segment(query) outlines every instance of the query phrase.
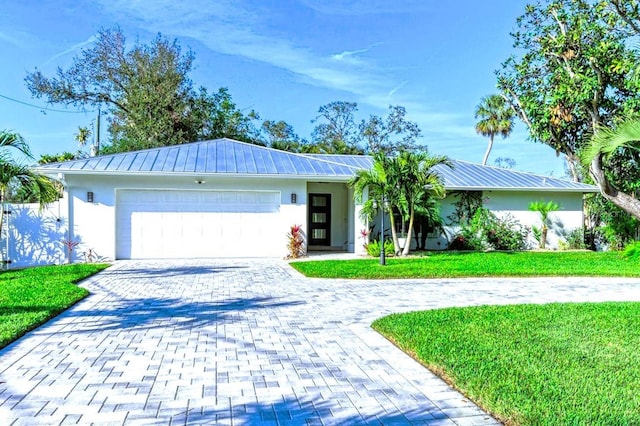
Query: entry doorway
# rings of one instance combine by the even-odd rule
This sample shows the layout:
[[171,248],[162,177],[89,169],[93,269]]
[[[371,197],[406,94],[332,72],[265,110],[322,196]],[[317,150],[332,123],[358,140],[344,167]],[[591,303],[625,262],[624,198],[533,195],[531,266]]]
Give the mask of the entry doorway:
[[315,194],[311,193],[309,196],[308,221],[308,245],[313,246],[331,246],[331,194]]

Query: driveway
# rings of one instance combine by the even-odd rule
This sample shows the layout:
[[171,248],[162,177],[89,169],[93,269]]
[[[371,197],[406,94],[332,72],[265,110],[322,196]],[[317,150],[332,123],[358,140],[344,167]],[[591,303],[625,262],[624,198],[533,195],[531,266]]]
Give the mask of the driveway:
[[451,306],[566,301],[640,300],[640,281],[627,279],[493,279],[373,281],[306,279],[279,260],[242,260],[144,261],[117,262],[114,266],[81,284],[93,294],[66,312],[0,352],[0,424],[23,424],[371,424],[489,425],[497,422],[369,328],[371,321],[388,313]]

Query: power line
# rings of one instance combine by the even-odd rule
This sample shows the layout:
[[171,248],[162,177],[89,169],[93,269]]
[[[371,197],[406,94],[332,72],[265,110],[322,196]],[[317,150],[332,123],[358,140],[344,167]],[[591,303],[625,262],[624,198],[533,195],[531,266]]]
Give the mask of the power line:
[[25,102],[0,94],[0,98],[3,98],[23,105],[38,109],[44,112],[45,111],[63,113],[79,114],[82,113],[91,113],[96,112],[96,110],[84,111],[78,111],[60,110],[44,107],[43,107]]

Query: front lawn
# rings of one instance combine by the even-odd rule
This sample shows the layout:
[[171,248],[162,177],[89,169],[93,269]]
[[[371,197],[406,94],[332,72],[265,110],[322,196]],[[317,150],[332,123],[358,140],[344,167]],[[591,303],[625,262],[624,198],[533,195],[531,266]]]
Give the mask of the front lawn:
[[640,303],[602,303],[598,304],[569,304],[490,306],[467,308],[454,308],[393,315],[374,321],[374,328],[485,409],[507,424],[526,425],[640,425],[640,307]]
[[0,273],[0,348],[1,348],[65,310],[88,294],[87,290],[77,286],[76,283],[106,268],[108,264],[75,264],[71,265],[37,267],[22,270],[8,271]]
[[419,278],[490,277],[580,276],[640,277],[640,262],[623,258],[619,252],[592,252],[588,251],[562,252],[551,252],[526,251],[524,252],[432,252],[421,257],[399,258],[387,258],[387,266],[381,266],[378,259],[368,258],[349,260],[333,260],[292,262],[290,265],[308,277],[364,279]]

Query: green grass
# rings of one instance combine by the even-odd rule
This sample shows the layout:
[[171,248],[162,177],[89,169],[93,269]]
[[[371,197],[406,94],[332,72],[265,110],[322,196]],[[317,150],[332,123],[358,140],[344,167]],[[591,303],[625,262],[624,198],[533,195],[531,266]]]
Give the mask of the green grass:
[[37,267],[0,273],[0,348],[1,348],[65,310],[88,294],[87,290],[77,286],[76,283],[106,268],[108,264],[75,264],[71,265]]
[[489,412],[508,424],[529,425],[640,425],[640,303],[603,303],[599,304],[566,304],[493,306],[448,309],[392,315],[375,321],[373,327]]
[[292,262],[290,265],[308,277],[364,279],[411,278],[493,277],[577,276],[595,276],[640,277],[640,264],[637,260],[623,258],[619,252],[592,252],[588,251],[570,252],[533,252],[433,252],[421,257],[387,259],[387,266],[380,266],[378,259],[369,258],[349,260],[336,260]]

